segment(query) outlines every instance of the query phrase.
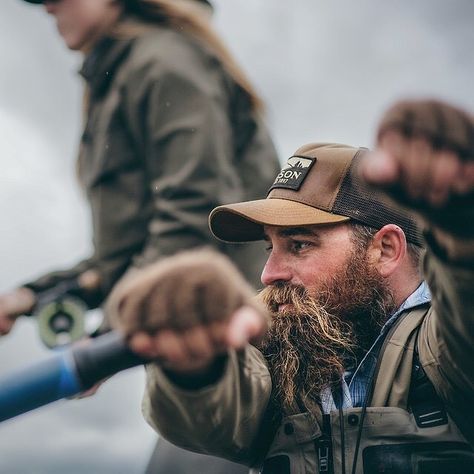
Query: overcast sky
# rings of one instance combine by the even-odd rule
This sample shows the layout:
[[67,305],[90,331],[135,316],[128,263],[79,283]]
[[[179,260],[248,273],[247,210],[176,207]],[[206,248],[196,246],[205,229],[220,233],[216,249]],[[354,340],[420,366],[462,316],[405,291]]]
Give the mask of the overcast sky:
[[[474,76],[474,2],[470,0],[400,0],[396,2],[373,0],[344,1],[316,0],[216,0],[216,25],[267,101],[268,121],[283,160],[302,144],[312,141],[331,141],[370,146],[375,125],[384,108],[396,98],[421,95],[443,97],[474,111],[472,80]],[[58,37],[52,20],[38,7],[27,5],[19,0],[2,0],[0,19],[0,190],[1,242],[0,292],[46,271],[70,265],[89,251],[90,228],[87,210],[74,180],[74,162],[80,130],[81,85],[76,73],[81,59],[65,49]],[[154,442],[154,434],[141,419],[139,406],[144,374],[139,370],[118,376],[106,384],[97,396],[87,400],[62,402],[0,425],[0,473],[17,474],[95,473],[141,474]],[[49,355],[38,340],[33,321],[21,321],[11,335],[0,340],[0,374]]]

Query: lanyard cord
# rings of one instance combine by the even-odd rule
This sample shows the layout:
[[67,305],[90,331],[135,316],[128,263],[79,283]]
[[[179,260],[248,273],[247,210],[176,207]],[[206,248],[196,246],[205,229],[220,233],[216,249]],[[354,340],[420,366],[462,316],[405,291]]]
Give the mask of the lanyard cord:
[[341,474],[346,474],[345,451],[345,439],[344,416],[343,409],[344,393],[344,389],[343,380],[341,379],[336,387],[335,386],[332,394],[334,402],[338,410],[339,420],[339,428],[341,447]]
[[341,451],[341,460],[342,474],[346,474],[345,455],[345,439],[344,420],[343,407],[342,409],[344,395],[343,386],[342,382],[340,386],[341,398],[338,409],[339,413],[339,427],[340,431]]
[[375,378],[376,367],[374,367],[370,376],[370,379],[364,399],[363,406],[362,406],[360,422],[358,428],[357,436],[354,455],[353,460],[351,474],[356,474],[356,470],[361,439],[363,425],[366,413],[369,397],[371,394],[373,389]]

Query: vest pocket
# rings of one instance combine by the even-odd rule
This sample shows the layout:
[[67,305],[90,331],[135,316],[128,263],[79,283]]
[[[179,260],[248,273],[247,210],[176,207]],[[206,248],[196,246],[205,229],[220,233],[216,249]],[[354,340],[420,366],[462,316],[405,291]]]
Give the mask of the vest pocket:
[[309,413],[299,413],[301,414],[291,415],[283,419],[277,431],[260,472],[262,474],[314,474],[318,472],[317,459],[317,455],[315,449],[315,442],[322,434],[316,419]]
[[421,474],[474,473],[474,453],[467,443],[453,442],[438,442],[434,443],[398,444],[391,444],[367,447],[363,451],[363,474]]

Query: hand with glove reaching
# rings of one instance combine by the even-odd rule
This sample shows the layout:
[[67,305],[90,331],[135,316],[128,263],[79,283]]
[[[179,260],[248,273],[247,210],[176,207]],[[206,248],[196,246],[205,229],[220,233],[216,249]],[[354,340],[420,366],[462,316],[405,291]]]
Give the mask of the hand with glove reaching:
[[386,112],[379,125],[377,136],[377,149],[365,162],[361,168],[362,176],[371,184],[379,187],[396,200],[421,211],[433,208],[441,209],[457,198],[472,194],[474,185],[474,118],[466,112],[451,105],[434,100],[398,102]]
[[230,349],[239,349],[263,335],[267,327],[267,316],[265,310],[255,301],[254,292],[227,258],[211,250],[198,250],[181,253],[134,272],[121,282],[112,293],[107,309],[111,324],[127,336],[131,348],[140,355],[158,360],[164,368],[178,373],[189,374],[203,373],[212,365],[216,358]]
[[386,112],[380,123],[377,135],[377,148],[361,163],[360,172],[367,182],[385,193],[396,202],[417,212],[421,217],[435,238],[438,246],[451,260],[464,261],[472,259],[472,247],[474,243],[474,177],[474,117],[465,111],[443,102],[432,100],[398,102]]

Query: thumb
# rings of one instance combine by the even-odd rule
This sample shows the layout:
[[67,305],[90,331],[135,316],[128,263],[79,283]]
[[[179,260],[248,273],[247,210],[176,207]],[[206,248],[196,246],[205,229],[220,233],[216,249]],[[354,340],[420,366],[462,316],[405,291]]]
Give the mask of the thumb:
[[0,336],[3,336],[8,334],[11,330],[16,319],[17,318],[6,314],[0,314]]
[[237,349],[241,349],[249,342],[253,340],[258,339],[265,334],[267,327],[267,318],[253,307],[249,306],[243,306],[236,311],[232,316],[227,329],[226,336],[227,342],[231,348]]
[[363,157],[359,166],[359,171],[363,179],[368,183],[374,185],[388,185],[392,184],[397,180],[399,172],[398,171],[398,165],[394,157],[386,151],[382,149],[378,149],[377,151],[369,153],[367,156]]

